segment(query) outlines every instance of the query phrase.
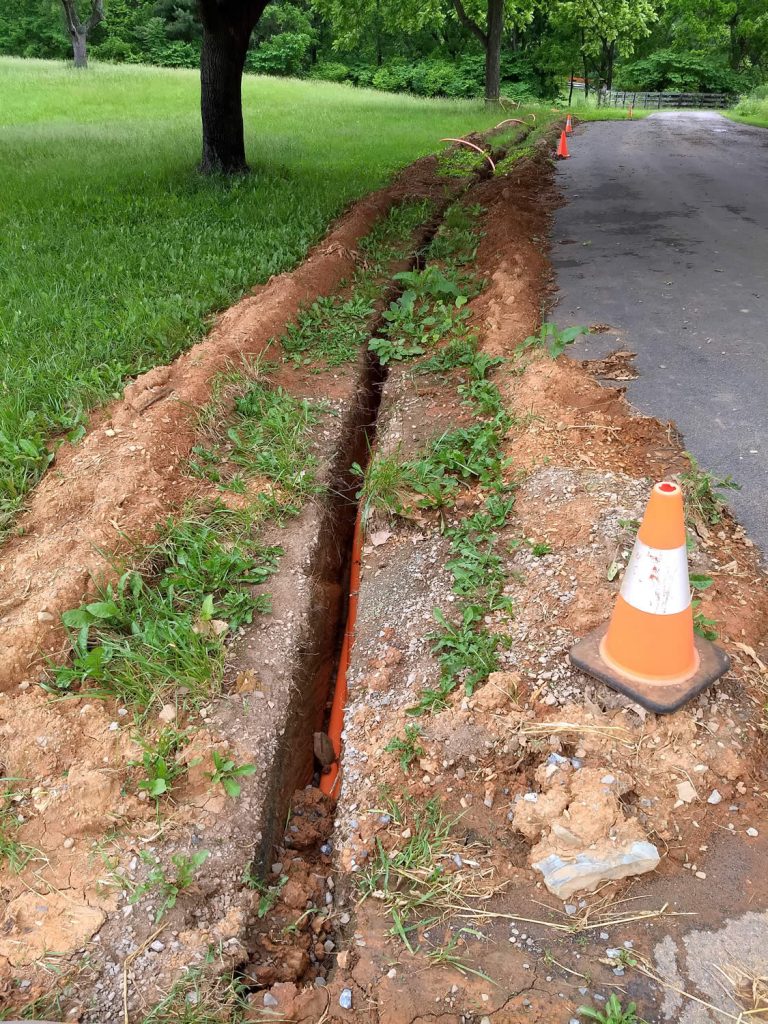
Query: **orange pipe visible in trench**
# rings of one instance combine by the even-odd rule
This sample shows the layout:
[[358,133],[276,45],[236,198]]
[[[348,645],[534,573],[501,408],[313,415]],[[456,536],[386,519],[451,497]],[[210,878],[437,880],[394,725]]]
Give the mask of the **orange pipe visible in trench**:
[[354,528],[350,572],[348,612],[339,661],[334,694],[327,731],[337,759],[328,772],[320,776],[320,790],[327,795],[334,795],[334,791],[340,781],[341,735],[344,724],[344,712],[347,696],[347,675],[352,647],[354,645],[361,563],[362,535],[361,507],[359,506]]

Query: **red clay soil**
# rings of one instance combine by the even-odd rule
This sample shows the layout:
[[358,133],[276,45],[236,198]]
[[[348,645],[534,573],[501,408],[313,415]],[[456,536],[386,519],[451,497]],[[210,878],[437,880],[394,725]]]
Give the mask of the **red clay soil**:
[[403,171],[393,184],[354,204],[296,270],[276,276],[219,316],[210,334],[172,364],[154,368],[127,386],[124,398],[94,413],[88,434],[76,445],[62,444],[54,463],[34,492],[18,524],[18,533],[0,549],[0,622],[3,628],[4,650],[0,670],[0,691],[9,689],[34,675],[45,655],[62,649],[65,640],[60,623],[60,613],[80,603],[94,577],[108,570],[108,559],[148,536],[163,517],[178,508],[197,491],[197,483],[184,473],[184,464],[194,442],[197,412],[209,400],[212,378],[223,369],[264,352],[271,339],[278,338],[303,304],[336,290],[355,267],[357,243],[396,201],[435,194],[435,158],[425,158]]

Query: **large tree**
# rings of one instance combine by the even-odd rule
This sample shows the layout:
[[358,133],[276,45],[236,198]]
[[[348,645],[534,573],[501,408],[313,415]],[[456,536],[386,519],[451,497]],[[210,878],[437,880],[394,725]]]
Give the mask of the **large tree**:
[[[312,0],[313,4],[333,25],[336,47],[343,49],[351,49],[368,39],[373,30],[377,33],[381,24],[389,33],[412,35],[428,26],[438,31],[445,26],[446,8],[442,0]],[[537,0],[450,0],[455,18],[481,43],[485,53],[485,94],[487,103],[498,103],[500,96],[500,58],[504,27],[518,28],[530,22]]]
[[518,0],[514,2],[507,0],[453,0],[454,8],[459,21],[466,28],[482,43],[485,53],[485,99],[488,104],[498,103],[500,96],[501,45],[505,26],[518,29],[530,21],[533,15],[535,0]]
[[74,0],[61,0],[68,32],[72,41],[74,64],[76,68],[87,68],[87,38],[90,33],[102,20],[104,16],[104,0],[92,0],[90,13],[87,19],[83,21],[80,17]]
[[610,89],[612,85],[614,64],[620,46],[624,57],[631,54],[637,40],[650,34],[652,25],[658,20],[661,4],[660,0],[556,0],[553,12],[554,19],[562,19],[567,34],[579,41],[579,47],[584,65],[585,80],[588,81],[589,67],[595,67],[600,84]]
[[242,76],[251,33],[269,0],[199,0],[199,9],[203,32],[201,59],[201,107],[203,136],[201,170],[205,172],[241,173],[247,171],[245,152],[242,107]]

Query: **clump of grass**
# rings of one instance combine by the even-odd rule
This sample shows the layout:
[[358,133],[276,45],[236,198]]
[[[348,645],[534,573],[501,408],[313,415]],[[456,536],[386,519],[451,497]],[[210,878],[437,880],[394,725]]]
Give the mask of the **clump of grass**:
[[171,862],[175,870],[171,877],[167,876],[163,867],[150,852],[142,851],[140,855],[142,861],[151,867],[144,881],[134,888],[130,896],[130,903],[136,904],[150,892],[159,902],[155,914],[154,920],[157,925],[165,914],[175,906],[181,893],[190,888],[194,883],[199,870],[211,854],[209,850],[198,850],[191,854],[176,854],[171,857]]
[[538,348],[546,350],[553,359],[561,355],[569,345],[573,344],[578,337],[588,333],[589,328],[585,326],[573,326],[561,330],[555,323],[545,322],[541,326],[538,334],[530,336],[524,340],[520,346],[521,351],[532,348]]
[[222,484],[229,490],[244,491],[247,477],[257,475],[266,477],[276,485],[278,493],[294,503],[317,491],[315,476],[317,461],[312,452],[311,430],[319,420],[318,409],[305,400],[300,400],[264,379],[256,379],[249,382],[242,376],[229,381],[229,388],[236,389],[240,383],[241,392],[234,400],[234,415],[226,433],[226,441],[194,447],[190,466],[193,474]]
[[636,1003],[630,1002],[624,1010],[617,995],[613,992],[606,1002],[603,1011],[583,1006],[579,1007],[577,1013],[598,1024],[642,1024],[636,1013]]
[[396,754],[401,768],[404,772],[408,772],[412,763],[425,755],[426,751],[419,741],[422,733],[421,727],[415,724],[405,726],[404,737],[393,737],[385,748],[385,752]]
[[740,485],[729,476],[721,479],[702,469],[695,457],[690,452],[685,452],[690,467],[678,476],[683,491],[687,516],[691,523],[702,522],[708,525],[716,525],[721,522],[727,504],[718,491],[740,489]]
[[284,350],[293,361],[311,363],[320,358],[329,366],[340,365],[355,359],[369,338],[371,322],[375,319],[377,306],[388,284],[386,270],[389,264],[408,255],[414,232],[432,213],[432,204],[426,200],[399,203],[376,225],[360,245],[362,264],[352,278],[350,296],[338,295],[320,298],[300,314],[296,322],[290,326],[281,341]]
[[21,842],[18,837],[17,832],[23,820],[16,810],[17,795],[15,785],[18,780],[10,778],[0,778],[0,865],[5,865],[13,872],[19,872],[38,854],[37,850]]
[[187,968],[166,996],[142,1017],[141,1024],[240,1024],[247,1019],[252,1019],[253,1007],[248,1003],[246,988],[231,975],[221,973],[217,970],[209,974],[200,968]]
[[444,871],[443,862],[449,855],[451,829],[455,822],[445,815],[438,799],[434,798],[422,806],[406,797],[400,804],[391,804],[389,809],[401,833],[406,822],[411,834],[402,846],[388,849],[377,836],[375,851],[358,882],[362,898],[373,896],[383,904],[392,919],[392,934],[398,936],[412,953],[416,950],[410,938],[414,932],[438,921],[447,913],[446,903],[454,903],[453,895],[460,881],[455,875]]
[[269,610],[269,596],[254,591],[276,571],[282,548],[261,546],[256,538],[248,510],[234,510],[217,503],[206,511],[190,514],[179,522],[167,520],[159,540],[137,553],[136,560],[145,565],[143,574],[132,569],[122,574],[116,583],[98,587],[95,600],[64,614],[63,621],[71,632],[72,664],[52,666],[45,688],[56,693],[78,690],[97,698],[115,698],[144,712],[151,707],[178,700],[183,707],[194,707],[218,690],[223,670],[223,634],[251,621],[254,614]]

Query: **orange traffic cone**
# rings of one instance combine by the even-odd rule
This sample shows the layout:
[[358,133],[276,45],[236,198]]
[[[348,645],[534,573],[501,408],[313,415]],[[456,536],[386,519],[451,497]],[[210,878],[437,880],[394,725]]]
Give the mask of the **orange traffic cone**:
[[573,131],[571,113],[567,114],[565,130],[566,134],[570,135]]
[[725,673],[730,667],[729,657],[711,642],[694,635],[688,568],[682,492],[677,483],[663,482],[654,485],[608,628],[601,627],[576,644],[570,652],[571,661],[579,668],[628,696],[649,710],[661,713],[674,711]]
[[560,139],[556,151],[556,159],[568,159],[570,155],[568,149],[566,132],[564,129],[561,133]]

